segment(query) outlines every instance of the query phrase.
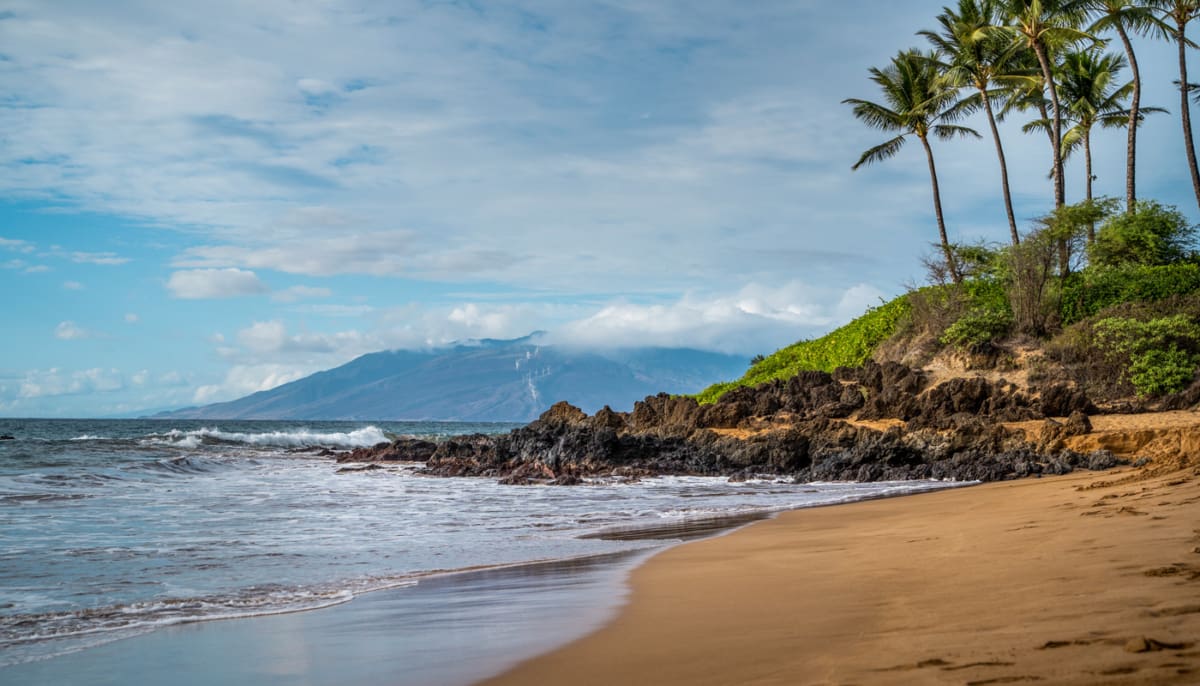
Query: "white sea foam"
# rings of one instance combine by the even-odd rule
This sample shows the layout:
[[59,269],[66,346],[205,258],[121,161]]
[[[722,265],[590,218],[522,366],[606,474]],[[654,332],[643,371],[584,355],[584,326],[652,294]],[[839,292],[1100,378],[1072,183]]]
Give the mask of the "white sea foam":
[[303,429],[288,431],[276,431],[257,433],[233,432],[223,431],[219,428],[203,428],[189,431],[173,430],[164,433],[151,435],[149,441],[162,442],[185,448],[195,448],[206,440],[269,447],[318,447],[343,448],[368,447],[389,441],[388,437],[379,427],[369,426],[348,432],[316,432]]

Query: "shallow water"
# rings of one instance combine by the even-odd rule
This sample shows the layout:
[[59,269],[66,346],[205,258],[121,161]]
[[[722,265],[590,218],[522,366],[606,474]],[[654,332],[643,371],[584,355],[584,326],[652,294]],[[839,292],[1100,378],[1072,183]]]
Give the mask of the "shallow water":
[[[543,576],[513,571],[476,573],[470,604],[460,602],[462,595],[428,590],[464,583],[462,575],[440,576],[443,571],[644,552],[729,525],[728,516],[747,520],[785,509],[946,487],[932,482],[799,485],[768,479],[735,484],[716,478],[666,477],[631,483],[606,482],[574,487],[504,487],[488,479],[444,479],[419,476],[412,465],[348,474],[313,449],[371,445],[393,434],[439,437],[458,433],[507,431],[505,425],[138,421],[0,421],[0,432],[18,439],[0,442],[0,683],[24,675],[20,683],[59,683],[48,675],[61,669],[91,670],[85,664],[124,650],[114,640],[158,632],[129,643],[146,646],[183,632],[214,644],[245,630],[243,623],[195,623],[211,619],[261,617],[273,627],[303,627],[363,611],[362,600],[321,612],[278,615],[302,610],[334,607],[374,590],[391,589],[385,597],[396,599],[389,625],[418,627],[415,633],[400,632],[404,646],[425,646],[404,659],[407,674],[421,672],[424,657],[454,644],[450,637],[456,609],[479,606],[488,583],[496,584],[486,606],[507,609],[508,622],[522,625],[527,644],[547,620],[524,621],[522,612],[551,589],[575,589],[576,602],[596,608],[612,606],[612,588],[589,600],[576,591],[609,573],[571,573],[546,587]],[[520,600],[505,592],[497,580],[519,578]],[[480,618],[480,630],[492,637],[498,632]],[[311,675],[302,683],[333,683]],[[496,655],[469,660],[492,664]],[[370,595],[374,608],[385,594]],[[488,643],[475,638],[469,649]],[[376,637],[361,635],[365,646]]]

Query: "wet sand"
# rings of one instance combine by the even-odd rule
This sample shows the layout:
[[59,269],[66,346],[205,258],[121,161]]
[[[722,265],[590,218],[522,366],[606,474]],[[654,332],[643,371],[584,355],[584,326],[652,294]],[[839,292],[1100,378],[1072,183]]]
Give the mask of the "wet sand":
[[1186,468],[1131,481],[1134,470],[999,483],[914,496],[790,512],[722,537],[685,544],[661,553],[631,574],[632,600],[616,619],[594,634],[483,683],[493,686],[560,684],[954,684],[1050,683],[1057,684],[1200,684],[1200,469]]
[[27,686],[168,684],[182,686],[464,686],[595,629],[611,616],[624,595],[623,578],[645,554],[633,553],[505,567],[426,578],[417,586],[374,592],[339,606],[318,610],[227,621],[212,621],[178,625],[54,658],[0,669],[0,686]]

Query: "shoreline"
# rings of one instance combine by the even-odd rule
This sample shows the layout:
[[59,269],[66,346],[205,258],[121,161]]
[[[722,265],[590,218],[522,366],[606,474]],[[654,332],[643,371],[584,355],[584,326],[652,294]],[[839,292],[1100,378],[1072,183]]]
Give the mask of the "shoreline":
[[[168,674],[172,666],[156,662],[162,652],[174,652],[197,664],[214,664],[218,654],[228,656],[220,669],[229,683],[259,683],[262,667],[252,658],[255,651],[271,650],[267,635],[286,643],[316,645],[344,639],[340,626],[370,624],[373,630],[355,629],[354,650],[365,650],[359,659],[377,659],[391,651],[366,649],[385,635],[397,640],[414,630],[412,612],[421,615],[426,650],[439,650],[450,644],[459,645],[459,658],[470,656],[469,679],[434,680],[428,683],[469,684],[495,674],[602,626],[625,604],[627,576],[646,559],[691,541],[715,539],[791,510],[764,509],[716,516],[704,516],[648,526],[614,527],[600,530],[587,537],[625,541],[645,540],[651,547],[552,559],[434,571],[407,578],[412,583],[373,590],[322,608],[291,609],[233,618],[207,618],[173,623],[94,643],[81,637],[81,645],[47,659],[17,662],[0,668],[0,683],[11,677],[20,683],[49,684],[73,674],[89,674],[100,680],[95,683],[119,683],[135,675],[122,670],[137,664],[140,677],[155,673]],[[391,656],[392,673],[381,667],[368,678],[358,678],[361,668],[348,664],[334,681],[324,667],[306,676],[312,683],[375,684],[383,674],[400,675],[396,683],[427,683],[408,681],[413,660],[399,661]],[[431,632],[429,622],[446,620],[436,608],[445,603],[454,606],[488,607],[483,618],[465,616],[451,620],[477,636],[463,647],[458,639],[464,630],[453,625]],[[473,628],[483,621],[512,632],[500,641]],[[921,492],[906,491],[866,497],[890,499]],[[848,503],[837,501],[798,508],[824,508]],[[938,490],[962,488],[963,484],[945,484]],[[556,597],[555,607],[546,606],[545,597]],[[131,656],[145,653],[151,657],[134,661]],[[492,647],[489,643],[504,643],[503,651]],[[464,594],[476,600],[464,605]],[[419,665],[424,672],[433,665]]]
[[1193,684],[1200,675],[1200,606],[1195,600],[1200,578],[1200,522],[1192,514],[1200,500],[1200,469],[1186,468],[1168,473],[1129,469],[1004,482],[918,494],[920,498],[891,498],[789,511],[718,536],[680,544],[657,553],[630,573],[628,603],[606,625],[588,636],[478,683],[482,686],[515,686],[548,683],[599,684],[694,684],[1003,683],[1032,680],[1066,684]]

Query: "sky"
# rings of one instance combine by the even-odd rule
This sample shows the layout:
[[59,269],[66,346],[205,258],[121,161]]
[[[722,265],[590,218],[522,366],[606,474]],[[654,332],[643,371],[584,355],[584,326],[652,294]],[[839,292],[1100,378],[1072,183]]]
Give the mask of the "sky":
[[[548,342],[593,347],[640,345],[686,346],[753,356],[823,333],[925,279],[920,260],[936,237],[926,161],[915,141],[886,163],[850,172],[862,151],[890,137],[855,121],[843,98],[878,99],[866,70],[921,42],[914,32],[932,27],[943,2],[655,0],[192,1],[0,0],[0,292],[4,293],[0,416],[109,416],[237,398],[382,349],[427,348],[471,338],[512,338],[544,330]],[[1139,194],[1173,204],[1198,219],[1183,157],[1172,45],[1142,39],[1136,44],[1146,84],[1144,102],[1172,110],[1152,117],[1140,133]],[[934,144],[951,240],[1002,242],[1007,234],[992,143],[986,140]],[[1045,137],[1022,135],[1016,119],[1003,125],[1020,228],[1051,207]],[[1124,195],[1124,133],[1105,130],[1094,137],[1098,194]],[[1081,199],[1083,168],[1070,162],[1067,199]]]

